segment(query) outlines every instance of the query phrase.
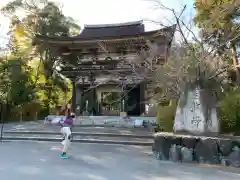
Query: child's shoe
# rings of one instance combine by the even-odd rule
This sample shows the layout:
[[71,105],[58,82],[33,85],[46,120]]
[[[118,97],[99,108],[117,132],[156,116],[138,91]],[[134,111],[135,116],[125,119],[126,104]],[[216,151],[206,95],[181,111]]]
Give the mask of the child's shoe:
[[66,154],[61,154],[61,158],[64,159],[68,159],[70,157]]

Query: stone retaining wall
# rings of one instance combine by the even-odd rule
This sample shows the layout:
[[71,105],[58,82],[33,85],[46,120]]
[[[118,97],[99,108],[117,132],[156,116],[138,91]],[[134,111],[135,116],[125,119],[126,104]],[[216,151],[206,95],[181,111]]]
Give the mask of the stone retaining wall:
[[240,167],[240,139],[236,137],[227,138],[219,137],[207,137],[179,135],[168,133],[156,133],[154,136],[154,143],[152,149],[154,153],[159,160],[169,160],[177,162],[188,162],[188,163],[192,162],[210,164],[216,164],[223,165],[227,166]]

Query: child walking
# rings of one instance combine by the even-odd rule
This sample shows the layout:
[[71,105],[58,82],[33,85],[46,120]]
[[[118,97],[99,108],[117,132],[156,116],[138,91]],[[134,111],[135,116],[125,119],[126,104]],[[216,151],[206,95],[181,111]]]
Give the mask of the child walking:
[[70,157],[67,155],[67,151],[69,147],[71,142],[71,138],[72,132],[71,130],[73,126],[73,116],[72,118],[70,109],[68,109],[66,118],[63,123],[62,125],[61,132],[63,135],[63,140],[62,142],[63,148],[61,156],[61,158],[65,159]]

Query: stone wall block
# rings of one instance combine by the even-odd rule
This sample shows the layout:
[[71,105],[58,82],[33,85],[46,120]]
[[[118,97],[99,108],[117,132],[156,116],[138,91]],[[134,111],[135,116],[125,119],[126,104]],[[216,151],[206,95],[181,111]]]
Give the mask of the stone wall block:
[[230,147],[232,147],[231,151],[226,158],[226,165],[234,167],[238,167],[239,169],[240,165],[240,142],[238,141],[232,141],[232,146]]
[[186,136],[182,138],[182,146],[187,148],[190,149],[194,149],[195,148],[197,144],[200,139],[199,138],[195,138],[188,136]]
[[235,146],[233,150],[229,155],[227,158],[226,163],[226,165],[234,167],[238,167],[239,169],[240,165],[240,149]]
[[164,160],[168,160],[169,158],[169,154],[171,146],[171,142],[172,138],[171,136],[155,136],[154,141],[155,145],[154,146],[155,152],[156,152],[159,159]]
[[229,155],[232,151],[233,145],[233,141],[232,141],[228,139],[220,139],[219,142],[219,148],[220,152],[219,152],[223,158],[224,157],[225,157]]
[[193,155],[193,149],[185,147],[182,147],[181,150],[181,154],[182,162],[189,162],[187,163],[193,162],[193,158],[194,160]]
[[170,149],[169,156],[169,160],[173,161],[174,162],[182,161],[181,146],[174,144],[173,144]]
[[182,145],[182,137],[180,136],[172,136],[171,145],[183,146]]
[[240,167],[240,141],[238,137],[231,137],[227,138],[217,137],[190,136],[165,133],[157,133],[154,137],[155,140],[152,148],[158,159],[163,160],[170,160],[176,162],[188,162],[188,163],[196,161],[199,163],[214,164],[221,164],[227,166]]
[[197,145],[195,149],[195,153],[197,161],[201,163],[214,164],[218,164],[220,163],[219,150],[219,145],[217,140],[216,139],[206,138],[201,138]]

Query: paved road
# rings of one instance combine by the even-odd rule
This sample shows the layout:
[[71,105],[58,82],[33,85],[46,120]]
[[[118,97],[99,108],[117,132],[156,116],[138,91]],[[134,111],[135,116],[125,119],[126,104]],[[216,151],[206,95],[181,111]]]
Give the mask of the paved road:
[[146,147],[129,146],[89,144],[72,144],[71,150],[72,158],[67,160],[61,160],[59,156],[62,147],[57,143],[46,143],[24,142],[5,142],[0,145],[0,152],[1,156],[0,167],[1,180],[33,180],[43,180],[47,179],[56,180],[64,180],[68,179],[75,180],[144,180],[221,180],[239,180],[240,176],[234,168],[229,172],[223,169],[204,168],[196,165],[189,165],[177,164],[169,162],[161,162],[155,159],[151,154],[151,150]]

